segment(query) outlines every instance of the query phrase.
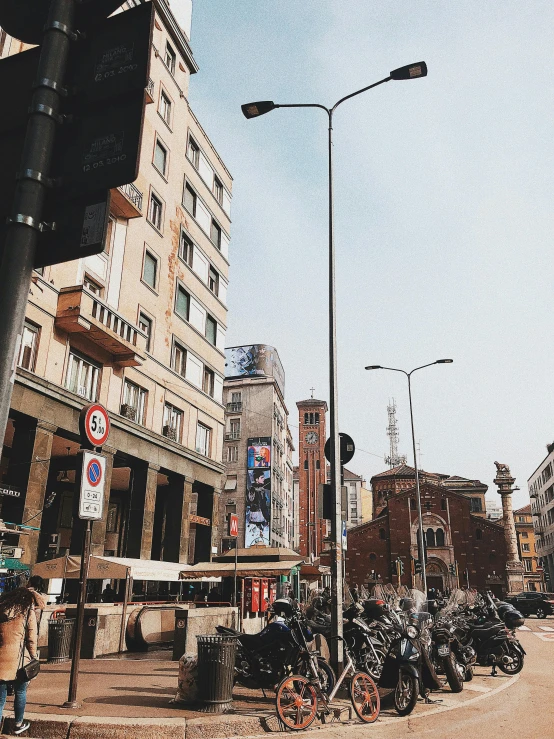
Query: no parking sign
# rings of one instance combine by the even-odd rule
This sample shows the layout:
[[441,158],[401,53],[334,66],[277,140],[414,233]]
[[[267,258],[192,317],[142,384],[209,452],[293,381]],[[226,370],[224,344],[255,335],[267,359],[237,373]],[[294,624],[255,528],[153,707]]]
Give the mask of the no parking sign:
[[79,505],[79,518],[89,520],[98,520],[102,519],[105,480],[106,458],[96,452],[83,451],[83,465],[81,479],[81,485]]

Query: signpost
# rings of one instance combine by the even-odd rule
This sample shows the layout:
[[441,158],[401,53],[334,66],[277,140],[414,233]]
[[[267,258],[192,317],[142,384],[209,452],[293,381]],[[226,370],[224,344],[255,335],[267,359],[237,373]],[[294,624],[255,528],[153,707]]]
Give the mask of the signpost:
[[79,425],[81,436],[81,445],[85,448],[98,448],[103,446],[108,437],[110,429],[110,421],[108,412],[101,404],[95,403],[84,407],[81,412],[79,421]]
[[[237,576],[238,554],[238,514],[230,513],[228,519],[228,536],[235,539],[235,550],[234,573],[234,584],[232,601],[232,605],[236,607],[237,601]],[[243,609],[239,609],[239,619],[240,617],[240,611]]]

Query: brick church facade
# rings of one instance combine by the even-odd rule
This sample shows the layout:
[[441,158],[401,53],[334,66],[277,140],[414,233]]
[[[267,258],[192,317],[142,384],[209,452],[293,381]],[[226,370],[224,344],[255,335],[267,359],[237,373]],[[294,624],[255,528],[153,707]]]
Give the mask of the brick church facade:
[[[500,597],[506,592],[507,584],[505,579],[506,549],[502,525],[491,521],[471,511],[472,505],[469,495],[447,489],[437,481],[423,480],[420,485],[424,529],[427,547],[427,572],[428,588],[439,588],[442,592],[457,587],[471,587],[479,590],[490,589]],[[396,482],[396,489],[385,498],[373,490],[377,502],[375,519],[349,530],[346,557],[346,573],[349,584],[372,586],[378,583],[398,583],[394,561],[399,557],[404,568],[400,584],[411,587],[419,585],[419,576],[413,575],[412,560],[417,559],[417,514],[414,482],[399,476]]]

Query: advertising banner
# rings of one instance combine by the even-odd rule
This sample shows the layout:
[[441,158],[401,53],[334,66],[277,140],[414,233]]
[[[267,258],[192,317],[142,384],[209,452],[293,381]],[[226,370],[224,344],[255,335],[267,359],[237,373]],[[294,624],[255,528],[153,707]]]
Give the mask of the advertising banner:
[[285,381],[284,370],[277,351],[273,346],[262,344],[226,348],[225,353],[226,357],[225,374],[226,379],[250,376],[259,376],[274,377],[283,395],[285,391]]
[[246,503],[245,548],[254,545],[261,545],[270,546],[271,530],[271,437],[260,437],[248,439],[246,490]]

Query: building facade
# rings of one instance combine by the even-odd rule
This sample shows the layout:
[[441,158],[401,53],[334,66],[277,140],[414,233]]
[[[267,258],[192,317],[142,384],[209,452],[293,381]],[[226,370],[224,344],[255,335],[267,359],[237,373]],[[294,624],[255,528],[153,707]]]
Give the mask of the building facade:
[[539,564],[539,559],[537,554],[535,537],[530,504],[514,511],[514,515],[515,525],[519,555],[524,567],[523,580],[523,589],[526,591],[544,591],[544,570]]
[[554,589],[554,443],[547,445],[547,455],[528,479],[528,488],[531,501],[531,510],[536,541],[537,552],[544,570],[547,591],[551,593]]
[[343,483],[346,488],[347,506],[347,517],[346,519],[347,529],[358,525],[363,522],[362,497],[362,492],[365,482],[362,476],[356,474],[344,467]]
[[[229,514],[237,513],[239,521],[238,548],[261,544],[272,547],[293,548],[295,540],[295,521],[297,503],[293,493],[293,468],[292,455],[294,448],[288,421],[288,412],[284,399],[284,373],[276,350],[266,345],[227,348],[226,375],[223,392],[225,420],[224,462],[226,469],[226,479],[220,517],[222,535],[220,543],[221,551],[225,551],[235,546],[235,542],[226,536],[226,524]],[[254,498],[255,494],[265,498],[260,506]],[[260,521],[260,511],[267,523]]]
[[[16,523],[31,521],[38,530],[26,537],[24,561],[30,563],[57,554],[81,551],[80,525],[73,515],[80,410],[94,400],[106,405],[111,419],[111,432],[104,450],[108,457],[104,518],[93,525],[93,553],[183,562],[206,561],[219,541],[219,500],[224,470],[222,463],[224,422],[223,390],[232,177],[189,105],[189,82],[198,69],[187,34],[178,25],[167,0],[155,0],[155,22],[139,172],[135,183],[112,190],[108,237],[104,253],[34,272],[16,375],[9,424],[3,446],[0,470],[3,485],[20,492],[20,497],[1,497],[1,519]],[[3,34],[0,45],[2,55],[20,52],[22,45]],[[139,3],[129,1],[123,11]]]
[[[448,489],[436,483],[422,482],[420,486],[424,531],[427,551],[427,587],[445,591],[457,587],[467,587],[491,590],[500,596],[506,593],[506,548],[502,526],[472,513],[470,501],[466,496]],[[398,584],[395,561],[399,558],[403,565],[400,583],[408,587],[421,587],[420,578],[414,571],[414,563],[418,556],[417,538],[418,522],[415,493],[415,485],[388,497],[378,516],[371,521],[349,530],[346,557],[346,571],[348,583],[369,586],[389,583]]]

